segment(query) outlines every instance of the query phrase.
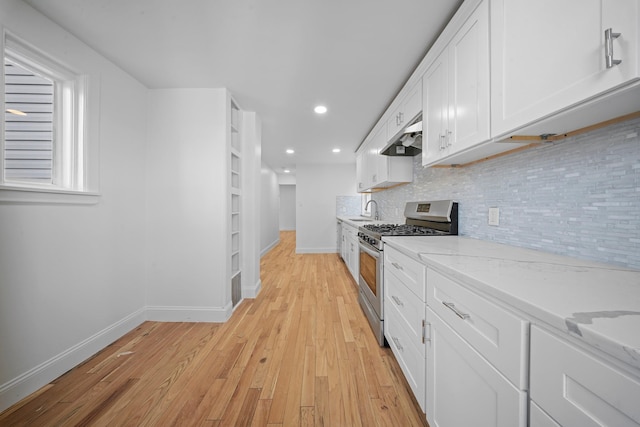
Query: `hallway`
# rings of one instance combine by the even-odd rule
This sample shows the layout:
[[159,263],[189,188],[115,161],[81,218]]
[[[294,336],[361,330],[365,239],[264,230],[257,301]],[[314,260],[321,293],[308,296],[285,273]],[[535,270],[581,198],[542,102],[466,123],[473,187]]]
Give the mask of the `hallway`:
[[295,254],[295,231],[281,232],[281,242],[261,259],[262,290],[257,298],[244,300],[225,324],[146,322],[90,359],[0,415],[0,425],[74,426],[79,425],[114,426],[172,426],[424,426],[423,416],[410,393],[390,349],[378,346],[358,304],[355,283],[336,254]]

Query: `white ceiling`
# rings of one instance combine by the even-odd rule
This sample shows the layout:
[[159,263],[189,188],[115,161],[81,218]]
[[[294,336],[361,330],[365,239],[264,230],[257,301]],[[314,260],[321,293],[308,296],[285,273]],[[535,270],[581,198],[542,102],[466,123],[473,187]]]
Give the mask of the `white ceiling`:
[[[463,0],[88,0],[24,0],[121,67],[149,88],[227,87],[244,110],[257,111],[263,122],[263,160],[279,174],[285,166],[294,170],[297,163],[348,163],[356,161],[354,152],[408,78]],[[316,115],[312,108],[318,104],[325,104],[329,111],[323,116]],[[294,156],[285,154],[286,147],[296,149]],[[342,153],[332,154],[332,148],[342,148]]]

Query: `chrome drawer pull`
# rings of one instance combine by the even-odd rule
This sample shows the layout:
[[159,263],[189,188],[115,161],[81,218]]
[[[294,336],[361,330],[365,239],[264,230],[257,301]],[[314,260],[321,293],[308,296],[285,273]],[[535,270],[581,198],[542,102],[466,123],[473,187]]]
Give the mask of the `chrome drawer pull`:
[[400,344],[400,340],[398,338],[394,337],[392,337],[392,339],[396,345],[396,348],[397,346],[398,350],[403,351],[403,347]]
[[446,302],[444,301],[441,303],[451,310],[459,317],[464,320],[470,318],[470,315],[459,311],[455,306],[455,304],[451,302]]
[[614,33],[611,28],[610,28],[605,31],[605,55],[606,67],[607,69],[611,68],[616,65],[618,65],[623,61],[614,59],[613,46],[613,40],[618,38],[622,33]]
[[404,307],[404,305],[402,301],[397,297],[395,296],[391,296],[391,297],[396,304],[397,305],[403,307]]
[[392,265],[396,268],[400,270],[403,270],[403,267],[395,262],[392,262]]

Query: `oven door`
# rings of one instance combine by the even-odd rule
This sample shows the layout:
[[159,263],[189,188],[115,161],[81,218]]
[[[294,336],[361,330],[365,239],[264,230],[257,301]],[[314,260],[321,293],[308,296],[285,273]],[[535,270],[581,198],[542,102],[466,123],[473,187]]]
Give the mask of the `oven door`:
[[377,250],[362,242],[359,242],[359,284],[360,292],[364,297],[369,305],[374,311],[379,320],[383,320],[383,263],[382,252]]

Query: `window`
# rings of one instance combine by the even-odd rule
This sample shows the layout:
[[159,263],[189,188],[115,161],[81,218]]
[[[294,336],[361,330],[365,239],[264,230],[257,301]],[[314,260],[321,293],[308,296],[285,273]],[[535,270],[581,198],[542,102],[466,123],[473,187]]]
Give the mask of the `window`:
[[32,182],[46,184],[54,184],[53,180],[54,88],[54,81],[5,57],[5,127],[4,150],[4,181],[9,182]]
[[5,32],[3,77],[4,83],[3,99],[4,107],[4,123],[1,140],[0,185],[4,188],[39,190],[57,192],[88,192],[86,165],[87,161],[85,144],[86,124],[87,77],[73,71],[54,59]]

